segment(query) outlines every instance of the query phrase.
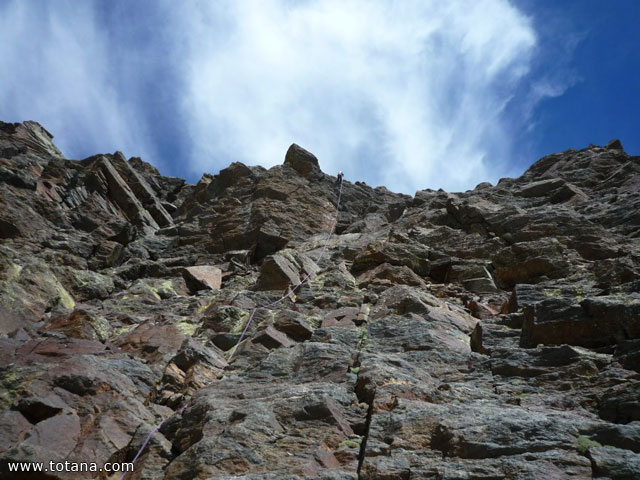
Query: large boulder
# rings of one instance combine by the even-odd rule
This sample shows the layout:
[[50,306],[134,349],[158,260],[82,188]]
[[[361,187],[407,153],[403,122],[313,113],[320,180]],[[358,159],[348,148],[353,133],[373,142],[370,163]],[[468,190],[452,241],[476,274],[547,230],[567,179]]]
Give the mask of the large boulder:
[[204,290],[202,289],[216,290],[220,289],[222,281],[222,272],[220,268],[209,265],[186,267],[184,270],[184,277],[188,287],[193,291]]
[[318,269],[318,267],[311,258],[304,254],[298,253],[292,250],[285,250],[266,258],[263,262],[256,286],[257,290],[282,290],[300,285],[302,281],[315,273]]
[[318,160],[314,155],[296,144],[292,144],[289,148],[286,154],[284,164],[292,168],[305,178],[309,178],[320,173],[321,173]]

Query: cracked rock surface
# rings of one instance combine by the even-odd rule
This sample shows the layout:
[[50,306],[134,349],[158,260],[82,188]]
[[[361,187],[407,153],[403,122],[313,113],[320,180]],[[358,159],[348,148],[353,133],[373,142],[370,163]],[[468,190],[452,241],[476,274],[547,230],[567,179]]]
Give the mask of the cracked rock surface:
[[[322,172],[314,155],[293,144],[281,165],[268,169],[235,163],[215,175],[205,174],[195,186],[164,175],[139,158],[126,159],[121,153],[95,155],[83,160],[67,160],[52,142],[52,135],[36,122],[0,123],[0,477],[50,479],[120,478],[116,475],[63,472],[9,474],[10,461],[130,462],[155,426],[164,421],[126,479],[228,480],[305,479],[624,479],[640,479],[640,158],[626,154],[618,142],[550,155],[537,161],[522,175],[458,194],[424,189],[411,197],[345,180],[339,210],[336,179]],[[326,239],[338,213],[334,236]]]

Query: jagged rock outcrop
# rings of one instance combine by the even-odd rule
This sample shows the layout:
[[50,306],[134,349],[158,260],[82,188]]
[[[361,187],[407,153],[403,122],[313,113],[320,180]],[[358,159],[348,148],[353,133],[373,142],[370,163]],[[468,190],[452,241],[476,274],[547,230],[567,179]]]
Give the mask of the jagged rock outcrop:
[[[459,193],[423,190],[411,197],[344,181],[340,206],[335,178],[322,172],[314,155],[293,144],[282,164],[268,170],[236,163],[192,185],[162,174],[139,158],[127,159],[119,152],[77,160],[65,160],[45,129],[33,121],[20,124],[0,123],[0,471],[5,476],[12,461],[131,461],[155,425],[165,420],[126,479],[439,479],[640,478],[640,158],[626,154],[619,142],[546,156],[520,176]],[[47,476],[14,478],[87,478],[87,474],[49,472]],[[326,241],[337,214],[335,234]]]

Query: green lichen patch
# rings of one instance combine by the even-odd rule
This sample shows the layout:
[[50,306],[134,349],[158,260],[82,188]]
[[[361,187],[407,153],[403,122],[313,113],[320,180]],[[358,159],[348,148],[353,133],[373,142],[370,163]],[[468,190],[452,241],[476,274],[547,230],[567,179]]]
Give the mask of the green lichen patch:
[[348,448],[359,449],[361,445],[362,439],[362,437],[359,438],[354,440],[352,439],[348,439],[341,442],[340,441],[339,447],[341,448],[345,447]]
[[171,280],[160,280],[155,286],[157,292],[160,297],[164,299],[171,298],[179,296],[178,295]]
[[250,314],[245,311],[241,309],[236,309],[239,313],[239,315],[235,317],[229,331],[232,333],[237,334],[242,332],[248,319]]
[[121,327],[115,328],[113,332],[113,336],[116,337],[132,330],[136,325],[126,325]]
[[104,317],[100,316],[89,316],[89,322],[91,326],[96,333],[99,340],[103,342],[107,340],[110,336],[111,331],[111,327],[108,321]]
[[196,309],[196,313],[201,313],[205,311],[210,307],[213,305],[216,300],[217,296],[215,295],[211,295],[213,296],[208,297],[204,304],[200,306]]
[[35,312],[60,305],[69,310],[75,308],[75,302],[73,298],[45,263],[38,262],[22,266],[9,262],[0,271],[0,305],[14,312],[31,311]]
[[75,306],[75,301],[62,285],[57,279],[58,278],[53,277],[52,279],[54,288],[58,294],[58,303],[67,309],[72,310]]
[[140,296],[150,296],[154,298],[160,302],[161,298],[156,288],[152,285],[144,280],[137,280],[128,290],[129,295],[122,297],[128,299],[134,299]]
[[600,443],[593,440],[585,436],[582,435],[577,438],[576,447],[580,454],[585,455],[588,449],[592,447],[603,447]]
[[8,410],[11,406],[14,400],[18,395],[18,390],[23,380],[22,376],[13,368],[9,367],[0,370],[0,410]]
[[113,279],[105,275],[88,270],[80,270],[72,272],[71,287],[76,294],[80,294],[90,298],[105,298],[115,290],[115,287]]
[[194,336],[199,326],[199,323],[192,323],[189,318],[185,318],[176,323],[176,327],[183,333],[190,336]]

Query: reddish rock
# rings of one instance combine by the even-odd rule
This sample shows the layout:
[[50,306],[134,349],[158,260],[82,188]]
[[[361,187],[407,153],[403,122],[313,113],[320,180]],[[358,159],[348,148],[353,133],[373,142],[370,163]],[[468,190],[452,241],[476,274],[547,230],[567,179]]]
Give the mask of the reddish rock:
[[222,272],[220,268],[214,266],[204,265],[198,266],[188,267],[184,269],[185,276],[185,280],[192,291],[196,291],[205,289],[216,290],[220,289],[222,281]]
[[409,268],[405,266],[399,267],[393,266],[387,263],[384,263],[373,269],[362,274],[356,279],[360,288],[366,287],[370,284],[376,282],[388,285],[400,284],[426,287],[425,282],[414,272]]
[[34,339],[27,342],[16,350],[16,356],[26,359],[28,358],[33,360],[47,362],[55,362],[57,359],[75,355],[95,354],[99,354],[105,351],[106,346],[99,342],[90,340],[70,338],[61,339],[57,338],[45,338],[43,339]]
[[347,328],[355,328],[356,326],[355,322],[358,320],[358,316],[360,313],[359,309],[351,307],[345,307],[331,312],[324,317],[321,326],[326,327],[335,326]]
[[284,164],[289,166],[295,170],[301,175],[306,178],[310,178],[314,174],[321,174],[319,166],[318,159],[311,153],[296,144],[292,144],[289,148],[285,156]]
[[287,338],[285,334],[276,330],[272,327],[268,326],[266,329],[258,331],[256,335],[252,338],[252,342],[261,344],[269,348],[273,348],[288,347],[294,344],[293,342]]
[[105,319],[92,315],[84,310],[78,309],[69,314],[65,314],[53,318],[42,327],[40,331],[47,332],[59,332],[69,337],[91,340],[105,341],[109,334],[110,326]]
[[160,324],[159,321],[150,320],[139,325],[130,331],[119,336],[113,343],[124,351],[141,355],[153,362],[160,361],[174,355],[179,349],[185,340],[185,336],[175,325],[169,324]]
[[499,314],[499,312],[492,308],[488,305],[480,303],[473,299],[469,304],[469,308],[473,316],[481,320],[491,318]]
[[[7,461],[57,460],[131,461],[159,421],[165,420],[137,460],[133,478],[197,479],[242,477],[271,479],[308,477],[341,480],[388,478],[634,478],[634,459],[640,451],[637,306],[640,221],[640,163],[614,143],[542,157],[522,175],[454,194],[426,188],[411,197],[325,175],[314,156],[294,144],[282,164],[268,169],[236,163],[192,185],[162,174],[141,159],[127,160],[118,152],[71,162],[63,158],[44,129],[35,123],[0,124],[0,475],[7,476]],[[260,306],[241,343],[234,349],[253,309]],[[291,297],[281,297],[307,279]],[[590,445],[585,437],[608,447]]]
[[284,311],[278,312],[274,320],[274,328],[284,333],[288,336],[297,341],[304,341],[310,339],[313,333],[313,327],[306,321],[302,317],[298,312],[284,310]]

